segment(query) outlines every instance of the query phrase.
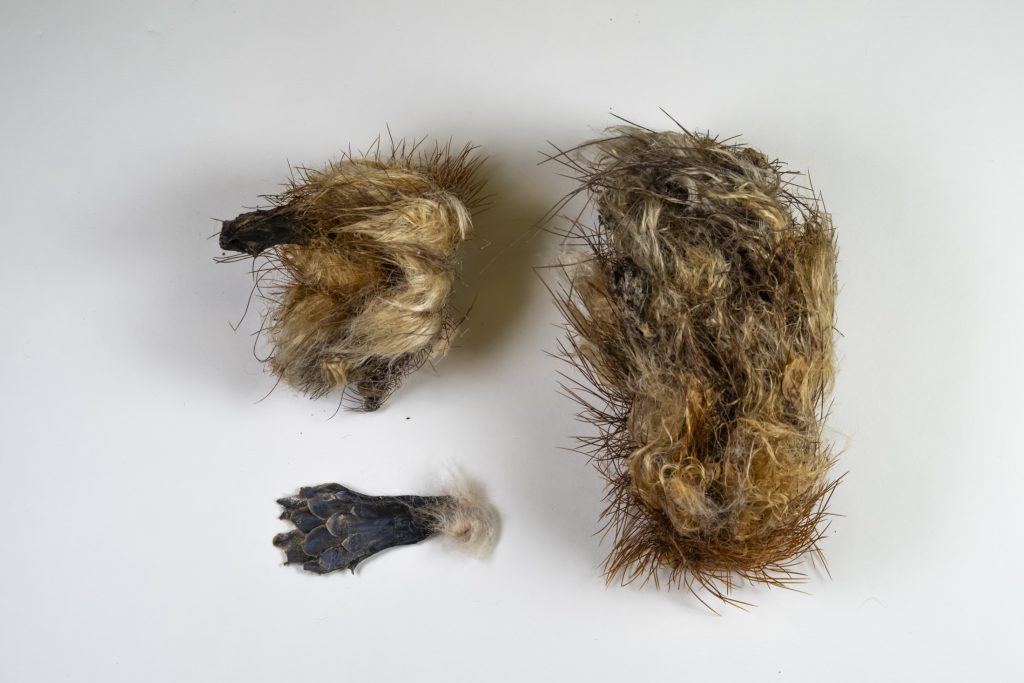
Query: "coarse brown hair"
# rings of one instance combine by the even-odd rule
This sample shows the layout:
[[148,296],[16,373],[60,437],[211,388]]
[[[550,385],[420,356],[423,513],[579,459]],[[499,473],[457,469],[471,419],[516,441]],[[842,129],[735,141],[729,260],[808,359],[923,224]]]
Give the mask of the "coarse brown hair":
[[[820,557],[819,543],[825,531],[828,500],[837,482],[828,475],[834,458],[822,432],[834,375],[833,347],[837,249],[832,221],[817,195],[798,185],[781,163],[750,147],[682,129],[665,132],[624,124],[575,149],[553,155],[580,183],[560,210],[579,194],[588,199],[563,235],[583,250],[562,264],[568,279],[555,293],[569,332],[561,350],[583,375],[565,388],[582,405],[581,418],[597,426],[597,434],[580,437],[579,450],[591,456],[607,481],[606,527],[614,532],[614,546],[606,562],[607,580],[658,579],[664,567],[671,583],[684,585],[700,597],[698,587],[727,602],[737,579],[783,586],[803,578],[793,564],[807,553]],[[588,206],[594,209],[596,224],[584,220]]]

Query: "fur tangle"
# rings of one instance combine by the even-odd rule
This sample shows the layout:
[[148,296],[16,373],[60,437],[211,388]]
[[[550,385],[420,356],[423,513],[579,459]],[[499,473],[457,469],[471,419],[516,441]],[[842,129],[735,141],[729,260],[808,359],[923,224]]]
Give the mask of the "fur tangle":
[[396,389],[405,375],[446,354],[457,321],[449,306],[458,272],[457,249],[472,231],[471,211],[477,207],[482,184],[475,176],[482,161],[470,146],[454,152],[450,146],[436,146],[429,150],[402,142],[390,151],[363,156],[348,155],[320,170],[301,169],[283,193],[269,198],[275,208],[244,214],[226,223],[220,237],[222,246],[266,259],[257,274],[257,285],[268,275],[274,286],[260,289],[269,301],[265,327],[272,351],[266,362],[283,382],[314,397],[350,388],[346,393],[361,410],[375,410]]
[[565,268],[569,283],[556,296],[570,332],[562,350],[585,378],[566,390],[583,405],[581,418],[598,426],[598,435],[580,437],[580,450],[592,456],[609,485],[605,520],[616,538],[605,568],[607,579],[659,578],[660,569],[696,593],[700,586],[726,602],[737,578],[781,586],[802,579],[792,565],[807,552],[819,557],[828,500],[837,482],[830,480],[831,448],[821,437],[834,375],[833,346],[837,248],[831,219],[816,195],[801,191],[779,164],[755,149],[686,131],[657,132],[631,125],[610,129],[605,137],[555,157],[581,182],[575,194],[585,194],[596,213],[596,227],[575,219],[566,236],[585,252]]

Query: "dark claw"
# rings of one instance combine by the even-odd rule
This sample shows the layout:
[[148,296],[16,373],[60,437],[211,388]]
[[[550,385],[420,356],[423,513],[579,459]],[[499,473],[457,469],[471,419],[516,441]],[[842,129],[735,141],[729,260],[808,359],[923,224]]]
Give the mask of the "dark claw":
[[293,510],[307,507],[307,502],[305,499],[299,496],[292,496],[278,499],[276,502],[287,510]]
[[302,533],[298,531],[293,531],[285,533],[279,534],[273,538],[273,545],[284,550],[286,556],[286,560],[285,564],[303,564],[310,560],[310,556],[303,551],[301,545],[304,537]]

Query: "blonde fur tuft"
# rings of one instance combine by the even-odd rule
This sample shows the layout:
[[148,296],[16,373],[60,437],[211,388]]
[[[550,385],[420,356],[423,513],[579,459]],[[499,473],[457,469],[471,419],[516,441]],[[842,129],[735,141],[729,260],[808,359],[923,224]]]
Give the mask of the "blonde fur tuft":
[[500,517],[498,511],[488,499],[482,485],[461,475],[454,475],[453,481],[444,492],[443,504],[424,510],[432,517],[434,528],[458,547],[468,553],[483,557],[489,556],[498,542],[500,534]]

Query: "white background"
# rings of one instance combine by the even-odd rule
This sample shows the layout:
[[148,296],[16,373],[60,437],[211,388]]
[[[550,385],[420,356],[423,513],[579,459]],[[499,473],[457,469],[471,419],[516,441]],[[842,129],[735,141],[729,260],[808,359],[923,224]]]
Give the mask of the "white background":
[[[1021,220],[1024,9],[1016,2],[514,2],[490,6],[477,2],[5,2],[0,10],[0,213],[3,233],[0,428],[0,500],[4,513],[0,571],[0,679],[7,681],[242,681],[805,680],[1021,680],[1021,544]],[[659,106],[690,127],[734,135],[809,172],[834,215],[840,237],[839,376],[833,422],[847,476],[832,502],[836,517],[825,545],[833,577],[811,570],[806,594],[747,588],[735,595],[758,606],[713,616],[685,592],[603,586],[599,566],[610,544],[596,536],[603,484],[584,458],[566,451],[579,429],[571,402],[557,394],[557,314],[533,268],[557,258],[558,241],[530,227],[570,187],[550,165],[536,166],[547,140],[564,147],[596,134],[618,114],[653,127],[670,127]],[[484,148],[495,207],[477,220],[478,239],[468,246],[461,302],[477,299],[459,346],[433,371],[420,372],[377,414],[335,413],[335,399],[311,401],[275,385],[251,353],[261,305],[233,333],[252,286],[245,264],[216,265],[218,223],[276,190],[294,164],[321,164],[349,145],[366,146],[388,124],[397,135],[473,141]],[[432,493],[449,463],[457,463],[486,484],[504,516],[504,535],[491,561],[470,560],[434,541],[379,556],[353,575],[311,576],[284,566],[269,538],[285,528],[273,499],[305,484],[336,480],[371,493]]]

